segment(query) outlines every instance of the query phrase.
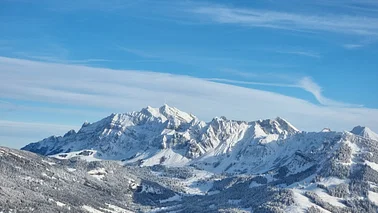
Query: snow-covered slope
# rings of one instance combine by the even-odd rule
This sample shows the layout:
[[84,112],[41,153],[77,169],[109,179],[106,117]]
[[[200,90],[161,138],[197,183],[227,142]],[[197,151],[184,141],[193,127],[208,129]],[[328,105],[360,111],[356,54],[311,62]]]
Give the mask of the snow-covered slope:
[[370,129],[367,127],[358,126],[354,127],[351,131],[351,133],[370,139],[378,141],[378,134],[374,132]]

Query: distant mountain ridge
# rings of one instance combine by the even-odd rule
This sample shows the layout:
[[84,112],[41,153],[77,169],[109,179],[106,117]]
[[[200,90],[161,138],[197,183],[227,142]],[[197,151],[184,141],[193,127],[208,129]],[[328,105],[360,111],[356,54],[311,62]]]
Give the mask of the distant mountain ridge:
[[58,161],[81,165],[81,159],[102,166],[94,172],[89,171],[90,175],[105,182],[113,167],[101,165],[108,162],[123,166],[138,177],[155,184],[161,184],[170,195],[169,202],[160,197],[159,193],[149,185],[143,185],[143,181],[138,185],[149,192],[143,196],[134,192],[129,192],[142,199],[132,202],[147,212],[145,200],[151,193],[157,196],[147,204],[155,208],[154,212],[169,212],[169,208],[178,212],[197,212],[204,209],[211,212],[265,212],[378,212],[378,142],[375,137],[377,135],[366,127],[357,126],[352,131],[336,132],[328,128],[318,132],[308,132],[300,131],[287,121],[281,118],[261,120],[249,122],[229,120],[224,117],[217,117],[208,122],[201,121],[193,115],[165,105],[159,108],[147,107],[138,112],[111,115],[95,123],[84,123],[78,132],[71,130],[62,137],[53,136],[36,143],[29,144],[22,149],[51,157]]
[[[200,121],[196,116],[167,105],[157,108],[147,107],[138,112],[118,114],[113,114],[99,121],[91,124],[86,121],[79,131],[70,130],[62,137],[51,136],[39,142],[30,144],[21,149],[44,155],[52,155],[59,158],[61,153],[77,152],[83,150],[93,150],[93,157],[97,159],[114,160],[119,160],[127,164],[134,164],[150,166],[158,164],[172,166],[194,165],[212,172],[227,172],[248,173],[265,172],[280,165],[283,157],[294,159],[297,152],[308,152],[311,146],[321,146],[324,140],[341,140],[348,137],[348,132],[332,132],[329,128],[325,131],[310,133],[300,131],[287,121],[281,118],[261,120],[249,122],[229,120],[224,117],[217,117],[208,122]],[[358,126],[350,132],[356,135],[370,139],[375,140],[376,134],[367,128]],[[253,168],[248,166],[253,163]]]
[[[225,117],[215,118],[208,123],[201,121],[193,115],[181,111],[176,108],[165,105],[159,108],[146,107],[139,112],[135,112],[120,114],[113,114],[99,121],[92,124],[87,122],[83,124],[81,129],[77,133],[73,130],[68,131],[63,137],[52,136],[39,142],[30,144],[21,149],[44,155],[51,155],[87,149],[92,149],[97,151],[97,157],[103,159],[123,160],[127,159],[132,160],[147,160],[152,157],[152,154],[158,154],[163,150],[169,150],[171,154],[165,153],[174,158],[177,165],[177,157],[181,158],[182,164],[212,152],[217,154],[224,153],[231,151],[242,139],[246,139],[245,133],[251,138],[263,138],[267,142],[272,140],[283,139],[300,131],[288,122],[281,118],[262,120],[251,122],[227,120]],[[147,155],[141,153],[142,151],[150,153]]]

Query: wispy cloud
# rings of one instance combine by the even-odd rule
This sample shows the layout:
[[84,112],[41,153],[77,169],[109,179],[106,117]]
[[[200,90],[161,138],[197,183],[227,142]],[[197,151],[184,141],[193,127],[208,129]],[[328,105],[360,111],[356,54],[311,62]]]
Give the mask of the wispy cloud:
[[[17,56],[15,57],[20,57],[31,60],[36,60],[46,62],[66,64],[89,64],[109,62],[113,62],[114,60],[105,59],[99,58],[71,59],[70,60],[71,51],[63,45],[57,42],[51,41],[54,40],[47,36],[44,41],[40,43],[42,44],[33,50],[25,50],[21,49],[10,51],[11,54]],[[14,39],[11,43],[15,44],[18,42]],[[37,42],[31,40],[27,42]],[[21,40],[20,42],[26,42]]]
[[104,59],[95,59],[97,58],[91,59],[72,60],[66,59],[62,59],[52,56],[34,55],[27,55],[26,58],[30,59],[34,59],[47,62],[61,63],[64,64],[86,64],[100,62],[111,62],[114,60]]
[[106,1],[96,0],[77,0],[73,2],[48,1],[48,9],[54,11],[67,12],[86,11],[90,10],[93,11],[112,12],[124,9],[135,4],[139,3],[141,1],[135,0],[137,1],[128,1],[110,0]]
[[359,44],[346,44],[342,45],[344,48],[349,49],[357,49],[362,47],[365,45]]
[[156,55],[152,54],[149,52],[142,50],[138,49],[134,49],[121,46],[118,45],[117,47],[121,50],[134,55],[145,58],[159,58]]
[[288,51],[278,50],[275,52],[283,54],[289,54],[293,55],[309,57],[316,58],[321,58],[321,55],[319,53],[307,51]]
[[311,93],[316,99],[319,103],[325,106],[340,107],[364,107],[361,105],[345,103],[333,100],[330,99],[325,97],[322,93],[323,89],[309,77],[304,77],[297,80],[293,80],[297,83],[292,84],[282,83],[258,82],[248,81],[243,81],[226,79],[214,78],[206,79],[211,81],[229,83],[233,84],[250,85],[268,86],[279,87],[284,87],[299,88]]
[[322,31],[360,35],[371,35],[378,36],[378,18],[374,17],[342,15],[332,15],[328,14],[322,15],[312,15],[297,13],[284,12],[268,10],[252,9],[245,9],[235,8],[217,5],[212,5],[208,6],[204,6],[194,9],[193,12],[208,18],[215,22],[225,24],[236,24],[254,27],[261,27],[292,30],[303,30]]
[[342,45],[345,49],[349,49],[350,50],[362,48],[370,45],[373,43],[375,43],[378,39],[378,38],[377,38],[370,37],[366,38],[356,42],[348,43]]
[[298,85],[294,84],[290,84],[272,83],[260,82],[246,81],[232,80],[228,79],[214,78],[210,78],[206,80],[208,80],[212,81],[228,83],[237,84],[254,85],[268,86],[283,87],[298,87]]
[[323,96],[322,91],[323,90],[321,86],[320,86],[316,83],[309,77],[305,77],[300,80],[299,81],[297,85],[301,88],[313,94],[316,99],[322,104],[328,106],[347,107],[363,107],[362,105],[350,104],[332,100]]
[[11,53],[13,54],[26,59],[42,61],[47,62],[59,63],[64,64],[85,64],[109,62],[114,62],[114,60],[98,58],[77,59],[73,60],[74,59],[69,59],[70,51],[61,45],[53,43],[51,43],[44,48],[40,50],[33,51],[27,52],[29,51],[16,51]]

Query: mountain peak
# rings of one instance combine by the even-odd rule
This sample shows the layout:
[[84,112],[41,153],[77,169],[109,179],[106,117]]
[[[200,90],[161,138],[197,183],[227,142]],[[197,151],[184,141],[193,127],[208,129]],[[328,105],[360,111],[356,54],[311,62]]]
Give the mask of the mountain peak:
[[300,131],[285,119],[280,117],[278,117],[274,120],[277,121],[280,125],[280,126],[287,130],[287,131],[294,132],[298,132]]
[[159,111],[159,109],[151,107],[152,106],[147,106],[147,107],[142,109],[140,112],[148,116],[159,117],[161,117],[161,115]]
[[278,117],[275,119],[268,119],[255,121],[266,134],[285,134],[289,133],[290,134],[299,132],[300,131],[283,118]]
[[361,125],[354,127],[350,132],[356,135],[362,136],[362,137],[375,140],[378,141],[378,134],[374,132],[369,128],[364,126],[359,126]]
[[176,113],[181,112],[180,110],[174,107],[170,107],[169,105],[165,104],[163,106],[159,107],[159,112],[163,114],[178,114]]
[[87,121],[86,121],[82,124],[82,128],[83,128],[90,125],[90,124],[92,124]]
[[172,118],[180,120],[182,122],[188,123],[192,121],[192,120],[196,117],[192,115],[185,112],[181,111],[178,109],[174,107],[171,107],[166,104],[163,105],[163,106],[159,108],[159,112],[165,116],[166,118],[170,120]]
[[76,134],[76,131],[72,129],[70,130],[65,134],[64,135],[63,137],[68,137],[68,136]]
[[154,108],[150,106],[146,106],[148,107],[142,109],[141,112],[142,113],[146,115],[155,117],[157,118],[161,118],[164,122],[167,120],[172,121],[177,124],[182,123],[190,123],[192,120],[196,118],[195,116],[188,113],[182,111],[174,107],[172,107],[166,104],[164,104],[164,105],[158,108]]
[[166,103],[160,107],[158,108],[161,109],[177,109],[175,107],[171,107],[167,104]]
[[326,127],[322,129],[321,132],[331,132],[333,131],[329,128]]

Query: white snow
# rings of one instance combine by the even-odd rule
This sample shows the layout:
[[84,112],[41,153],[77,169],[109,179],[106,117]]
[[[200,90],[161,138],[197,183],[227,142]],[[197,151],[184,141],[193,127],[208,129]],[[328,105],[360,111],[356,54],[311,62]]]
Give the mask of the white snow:
[[376,192],[369,191],[368,193],[368,197],[370,201],[374,203],[376,205],[378,205],[378,193]]
[[[48,198],[48,201],[53,202],[55,202],[56,205],[60,207],[64,207],[67,205],[59,201],[55,201],[54,199],[50,198]],[[70,209],[70,207],[67,208]]]
[[155,213],[164,212],[175,213],[179,211],[171,211],[169,210],[174,209],[179,207],[182,205],[174,205],[172,206],[164,207],[160,207],[152,209],[153,210],[147,211],[150,213]]
[[310,201],[307,197],[303,195],[303,190],[295,189],[291,190],[293,191],[295,203],[294,205],[288,207],[285,211],[286,212],[300,213],[305,212],[306,209],[311,207],[313,206],[315,206],[323,212],[331,213],[329,211],[322,208],[323,207],[318,206]]
[[338,185],[343,183],[347,183],[348,181],[349,180],[341,179],[340,179],[336,177],[328,177],[326,178],[325,178],[319,182],[318,183],[323,185],[327,187],[334,185]]
[[370,129],[367,127],[359,126],[357,126],[352,129],[354,130],[351,130],[351,133],[358,135],[365,138],[371,139],[377,141],[378,141],[378,134],[374,132]]
[[200,194],[203,195],[207,193],[212,187],[213,186],[213,182],[211,181],[202,181],[200,180],[204,180],[213,176],[213,173],[208,172],[203,170],[194,170],[194,174],[195,174],[193,177],[186,179],[181,182],[185,188],[185,192],[189,194],[196,195]]
[[56,203],[59,207],[63,207],[67,205],[61,202],[57,201],[56,200]]
[[342,199],[340,198],[334,197],[325,192],[323,189],[317,188],[316,189],[312,191],[314,192],[323,200],[331,204],[332,205],[339,207],[346,207],[345,205],[341,203]]
[[[151,157],[144,160],[143,166],[149,166],[161,164],[163,165],[175,166],[177,167],[186,165],[190,160],[187,158],[183,156],[183,155],[173,151],[172,149],[168,148],[169,149],[164,149],[160,151],[159,151],[154,155]],[[163,158],[166,159],[161,163],[161,162]]]
[[71,168],[67,167],[66,169],[70,172],[73,172],[77,170],[75,168]]
[[175,196],[169,198],[164,200],[160,200],[160,203],[163,203],[175,201],[180,201],[181,200],[181,196],[176,194]]
[[[79,150],[81,151],[77,151],[66,153],[61,153],[53,155],[48,156],[51,157],[58,159],[70,159],[75,157],[79,157],[80,159],[85,160],[89,162],[94,161],[101,161],[101,159],[97,158],[96,155],[97,151],[95,150]],[[87,151],[93,153],[87,156],[80,153],[87,152]]]
[[43,160],[41,161],[50,165],[55,165],[56,163],[49,161]]
[[90,206],[84,205],[81,207],[88,212],[93,213],[106,213],[104,212],[100,211]]
[[377,171],[378,173],[378,164],[373,162],[367,161],[365,161],[365,164],[369,166],[373,169]]
[[107,204],[108,208],[101,208],[101,210],[103,210],[108,213],[108,212],[113,213],[134,213],[131,211],[126,209],[110,204],[106,203],[106,206]]
[[98,168],[100,169],[96,169],[94,170],[88,171],[88,174],[92,176],[93,177],[97,178],[98,180],[102,180],[102,178],[104,178],[107,173],[105,169],[103,168]]

